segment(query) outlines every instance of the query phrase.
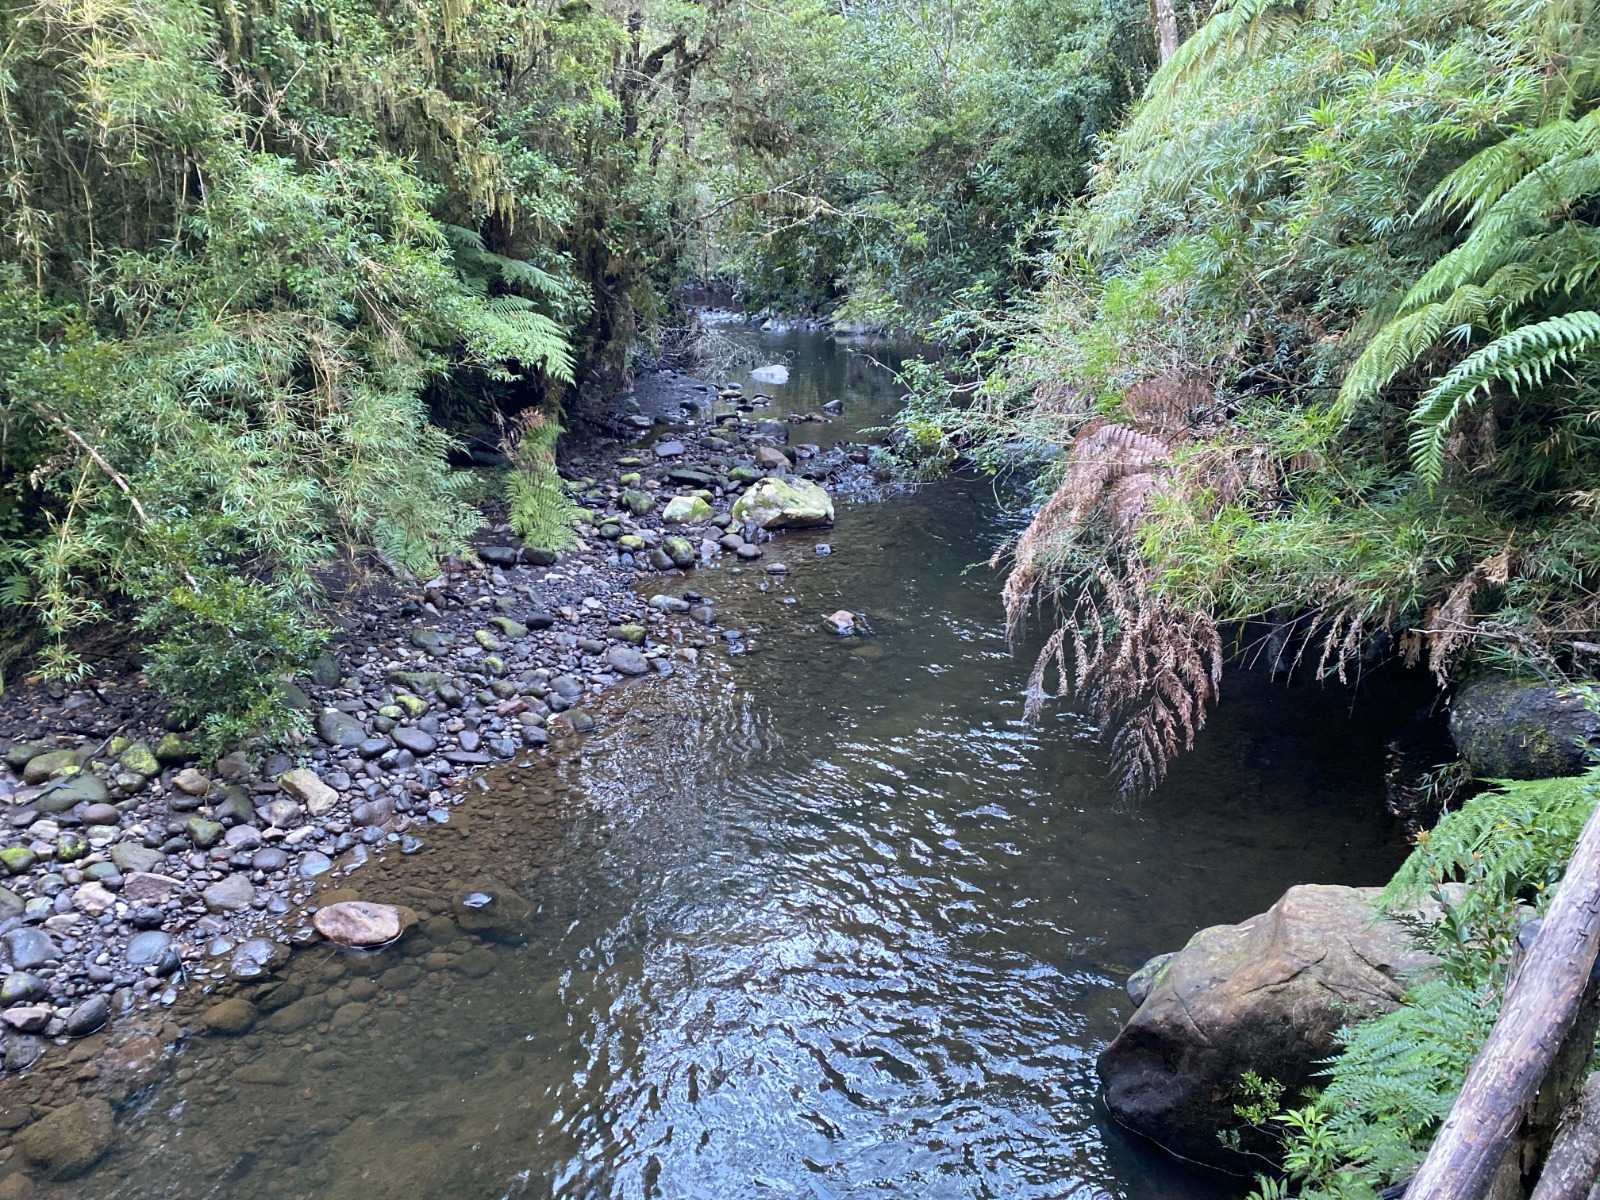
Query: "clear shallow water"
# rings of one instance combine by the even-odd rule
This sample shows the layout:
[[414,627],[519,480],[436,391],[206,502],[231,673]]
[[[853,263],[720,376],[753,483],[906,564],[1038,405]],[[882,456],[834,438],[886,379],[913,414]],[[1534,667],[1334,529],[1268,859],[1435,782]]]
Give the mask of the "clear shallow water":
[[[749,630],[749,653],[712,652],[672,677],[619,687],[599,710],[600,731],[550,767],[502,771],[413,857],[373,864],[353,878],[362,896],[411,904],[433,918],[398,948],[363,959],[320,949],[299,954],[283,973],[312,999],[317,1019],[295,1031],[191,1042],[168,1077],[122,1118],[118,1147],[73,1196],[564,1197],[1155,1197],[1190,1200],[1237,1193],[1227,1182],[1184,1172],[1108,1125],[1098,1104],[1093,1058],[1130,1010],[1120,981],[1149,955],[1181,945],[1197,927],[1259,912],[1292,881],[1382,882],[1399,854],[1381,807],[1381,728],[1351,720],[1339,695],[1234,677],[1202,744],[1156,796],[1130,807],[1113,796],[1091,731],[1065,710],[1027,727],[1018,697],[1030,660],[1007,650],[987,555],[1008,524],[985,484],[960,480],[841,510],[830,558],[814,557],[815,536],[790,535],[752,569],[707,571],[684,583],[716,597],[724,623]],[[847,397],[846,419],[794,437],[823,442],[882,419],[894,397],[866,363],[811,335],[766,342],[795,359],[775,412]],[[532,902],[519,944],[480,941],[445,919],[454,896],[486,873]],[[841,606],[866,616],[874,636],[840,641],[820,629],[821,616]],[[763,573],[773,559],[792,565],[785,580]]]

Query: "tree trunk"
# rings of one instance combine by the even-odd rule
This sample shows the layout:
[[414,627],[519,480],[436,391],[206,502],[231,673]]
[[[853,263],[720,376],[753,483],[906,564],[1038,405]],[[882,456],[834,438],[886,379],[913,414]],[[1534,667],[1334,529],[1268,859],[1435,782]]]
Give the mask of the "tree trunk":
[[1542,1174],[1530,1200],[1587,1200],[1600,1192],[1600,1072],[1590,1075],[1580,1096],[1569,1108],[1549,1152]]
[[1482,1200],[1500,1168],[1535,1094],[1550,1072],[1581,1010],[1600,948],[1600,811],[1598,807],[1586,824],[1545,919],[1489,1037],[1469,1071],[1463,1087],[1407,1194],[1407,1200]]
[[1164,64],[1177,49],[1179,43],[1178,26],[1173,0],[1151,0],[1152,16],[1157,36],[1159,61]]

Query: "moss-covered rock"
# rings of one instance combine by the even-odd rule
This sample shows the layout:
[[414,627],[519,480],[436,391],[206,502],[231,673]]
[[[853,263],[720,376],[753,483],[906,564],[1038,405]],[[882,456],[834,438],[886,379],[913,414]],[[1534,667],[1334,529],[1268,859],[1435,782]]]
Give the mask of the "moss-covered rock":
[[1449,724],[1457,749],[1479,777],[1487,778],[1530,779],[1580,774],[1593,750],[1600,749],[1600,716],[1588,708],[1582,695],[1572,689],[1552,687],[1541,681],[1516,679],[1505,676],[1483,676],[1460,687],[1452,703]]
[[118,765],[127,771],[148,778],[159,773],[160,766],[155,755],[145,742],[139,741],[127,745],[117,756]]
[[675,496],[666,506],[662,514],[662,521],[667,524],[701,524],[709,521],[714,514],[710,504],[703,498],[693,495]]
[[834,507],[830,496],[824,488],[807,480],[784,477],[764,479],[750,487],[734,504],[732,512],[735,521],[753,523],[765,529],[794,528],[808,528],[829,525],[834,521]]

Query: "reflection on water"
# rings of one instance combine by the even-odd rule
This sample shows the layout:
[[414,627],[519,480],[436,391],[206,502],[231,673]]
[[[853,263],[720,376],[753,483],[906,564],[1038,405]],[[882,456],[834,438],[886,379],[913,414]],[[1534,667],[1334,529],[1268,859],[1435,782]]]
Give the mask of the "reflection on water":
[[[1019,693],[1028,663],[1007,653],[991,575],[964,569],[986,557],[1003,524],[986,485],[956,482],[843,510],[825,559],[802,534],[769,548],[791,575],[722,568],[693,580],[748,637],[746,654],[709,653],[674,677],[619,688],[583,750],[548,768],[497,774],[490,792],[455,811],[420,856],[374,864],[354,880],[363,896],[412,904],[425,919],[418,934],[376,957],[305,951],[284,970],[289,1003],[246,1037],[197,1041],[130,1115],[114,1154],[72,1191],[76,1196],[563,1197],[1211,1197],[1231,1189],[1174,1168],[1107,1125],[1097,1104],[1093,1057],[1128,1011],[1123,974],[1206,924],[1250,915],[1294,881],[1381,882],[1398,854],[1379,807],[1379,732],[1350,720],[1336,696],[1236,678],[1202,745],[1156,797],[1130,807],[1113,797],[1089,729],[1059,710],[1037,728],[1022,724]],[[794,381],[777,409],[847,397],[846,420],[795,439],[824,441],[880,419],[890,398],[865,365],[816,338],[792,337]],[[486,936],[466,933],[451,915],[455,896],[476,885],[518,891],[533,907]],[[841,606],[867,616],[875,636],[840,640],[821,630],[819,617]]]

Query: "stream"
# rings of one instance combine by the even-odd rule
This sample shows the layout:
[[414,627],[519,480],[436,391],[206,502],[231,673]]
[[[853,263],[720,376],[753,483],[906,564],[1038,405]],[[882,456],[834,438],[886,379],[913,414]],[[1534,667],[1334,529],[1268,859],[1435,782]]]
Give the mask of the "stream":
[[[171,1073],[119,1118],[117,1146],[92,1174],[61,1191],[74,1197],[589,1198],[1115,1197],[1191,1200],[1240,1194],[1239,1182],[1189,1172],[1111,1125],[1098,1101],[1094,1057],[1131,1011],[1122,980],[1151,955],[1181,946],[1197,928],[1261,912],[1292,882],[1383,883],[1403,848],[1382,807],[1382,738],[1393,723],[1352,712],[1343,693],[1234,673],[1201,743],[1155,796],[1132,804],[1115,796],[1094,731],[1062,704],[1027,725],[1020,697],[1032,657],[1008,649],[989,553],[1019,522],[984,481],[957,478],[871,502],[842,502],[834,530],[782,535],[759,562],[710,568],[673,584],[715,596],[722,624],[745,632],[668,676],[619,685],[597,711],[599,730],[543,767],[501,769],[429,837],[424,853],[375,861],[342,886],[434,914],[483,878],[530,901],[525,919],[485,940],[437,914],[395,948],[363,957],[320,947],[298,953],[283,971],[308,1024],[190,1042]],[[832,440],[883,422],[896,402],[891,380],[869,361],[819,334],[762,335],[760,353],[792,370],[767,416],[845,401],[833,426],[800,426],[795,440]],[[869,636],[835,638],[820,619],[840,607],[864,617]]]

